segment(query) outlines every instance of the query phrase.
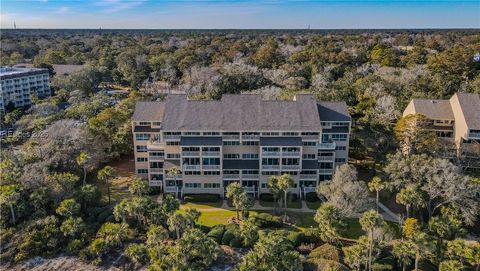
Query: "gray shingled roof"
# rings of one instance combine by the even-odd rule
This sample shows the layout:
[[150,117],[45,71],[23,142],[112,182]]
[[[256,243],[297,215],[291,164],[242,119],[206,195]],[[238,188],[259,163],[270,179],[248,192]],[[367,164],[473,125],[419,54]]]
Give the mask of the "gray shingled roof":
[[134,113],[132,119],[134,121],[160,121],[163,119],[165,108],[165,103],[163,102],[137,102],[136,104]]
[[296,101],[263,101],[259,95],[247,94],[249,95],[224,95],[221,101],[211,101],[187,100],[185,95],[169,95],[166,101],[165,115],[163,125],[163,130],[192,130],[231,131],[255,131],[268,130],[297,131],[302,130],[310,131],[321,130],[318,114],[316,111],[316,102],[312,95],[299,95]]
[[211,137],[207,136],[201,137],[191,137],[187,136],[187,137],[182,136],[180,141],[180,145],[183,146],[217,146],[222,145],[222,137]]
[[319,102],[318,105],[317,109],[319,113],[321,121],[349,121],[352,119],[351,118],[348,112],[348,108],[345,102]]
[[302,138],[300,137],[260,137],[260,145],[263,146],[302,146]]
[[421,99],[414,99],[413,104],[416,112],[425,115],[428,119],[435,120],[454,120],[454,115],[452,110],[451,105],[449,100],[443,100]]
[[188,100],[186,95],[169,95],[165,102],[138,102],[133,117],[133,121],[162,121],[162,129],[168,131],[193,131],[197,130],[224,131],[314,131],[321,130],[320,120],[341,121],[351,121],[345,103],[324,103],[318,104],[312,95],[304,94],[297,95],[293,101],[270,101],[262,100],[260,95],[249,94],[233,95],[223,95],[222,100]]
[[223,169],[227,169],[225,170],[232,169],[259,169],[259,160],[230,160],[226,159],[224,160],[223,161]]
[[471,93],[457,93],[458,100],[466,122],[468,129],[480,129],[480,95]]

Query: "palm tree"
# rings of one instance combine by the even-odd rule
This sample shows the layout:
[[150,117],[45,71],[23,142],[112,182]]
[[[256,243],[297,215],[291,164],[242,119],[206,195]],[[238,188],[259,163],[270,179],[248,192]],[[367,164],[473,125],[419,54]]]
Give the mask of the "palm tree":
[[247,213],[249,209],[253,207],[254,203],[253,199],[248,195],[246,191],[242,191],[238,196],[236,200],[236,204],[238,205],[242,212],[242,219],[245,219],[246,215],[246,211]]
[[395,242],[392,252],[393,256],[394,256],[399,259],[399,260],[402,264],[402,271],[406,271],[408,264],[409,266],[412,262],[412,258],[415,257],[415,244],[412,242],[408,240],[402,240],[396,243]]
[[286,213],[287,209],[287,197],[288,189],[294,186],[294,182],[290,175],[288,174],[284,174],[280,176],[278,182],[278,186],[279,190],[283,192],[284,202],[284,221],[287,215]]
[[86,153],[82,151],[78,156],[77,155],[76,161],[78,165],[78,166],[83,168],[83,183],[85,186],[86,182],[87,166],[87,162],[89,158],[89,157]]
[[188,223],[189,227],[193,228],[195,224],[199,218],[201,214],[197,209],[192,208],[188,208],[186,209],[185,210],[184,215]]
[[141,178],[135,178],[130,185],[129,190],[132,195],[138,194],[136,195],[139,197],[141,197],[143,193],[147,193],[149,189],[149,185],[147,181]]
[[396,202],[405,206],[407,214],[407,218],[410,217],[410,211],[412,206],[421,207],[426,205],[426,202],[423,196],[420,191],[422,191],[415,185],[409,185],[406,187],[401,189],[399,193],[397,193],[396,198]]
[[173,214],[168,218],[167,223],[169,225],[169,229],[176,232],[176,239],[180,239],[182,230],[186,225],[187,222],[185,216],[182,214],[177,212]]
[[[180,170],[176,167],[172,167],[166,170],[166,172],[167,176],[172,177],[174,178],[174,182],[176,187],[178,187],[177,179],[177,175],[181,174],[180,173]],[[178,197],[178,195],[175,196]]]
[[383,188],[384,190],[384,186],[381,179],[378,177],[376,176],[372,178],[372,180],[368,183],[368,187],[371,192],[376,192],[376,208],[377,214],[379,211],[379,193]]
[[116,174],[115,169],[110,166],[106,166],[100,170],[97,174],[97,178],[103,181],[107,184],[108,196],[108,202],[110,205],[111,200],[110,185],[109,179],[111,178]]
[[374,230],[382,226],[384,222],[382,217],[378,213],[373,210],[370,210],[364,213],[363,213],[359,220],[360,223],[362,227],[362,229],[368,233],[368,270],[371,271],[372,269],[372,257],[374,238]]
[[16,220],[14,208],[14,204],[15,206],[20,197],[20,194],[19,189],[17,185],[5,185],[7,186],[3,186],[0,195],[0,205],[4,204],[9,205],[11,213],[12,221],[13,225],[17,224],[16,223]]
[[239,215],[240,201],[238,200],[242,192],[245,192],[243,188],[240,184],[239,182],[232,182],[227,186],[226,193],[226,197],[231,201],[234,206],[236,210],[236,214],[237,220],[239,219]]
[[273,202],[274,200],[273,208],[273,212],[276,213],[276,207],[278,194],[279,196],[281,192],[279,185],[279,176],[271,176],[270,178],[269,176],[267,183],[267,187],[269,188],[273,195]]

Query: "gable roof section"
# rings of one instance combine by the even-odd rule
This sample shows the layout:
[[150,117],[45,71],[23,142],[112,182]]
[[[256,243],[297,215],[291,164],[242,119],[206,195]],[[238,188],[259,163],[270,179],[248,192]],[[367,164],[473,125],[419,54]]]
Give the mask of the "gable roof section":
[[460,106],[460,110],[462,111],[466,124],[469,129],[480,129],[480,95],[472,93],[456,93],[451,99],[457,99]]
[[165,103],[163,102],[137,102],[135,106],[135,110],[132,118],[134,122],[135,121],[160,121],[163,119],[165,108]]
[[348,112],[348,108],[345,102],[319,102],[317,108],[319,114],[322,121],[351,121],[351,118]]
[[444,100],[422,99],[413,99],[413,105],[416,113],[425,115],[428,119],[435,120],[455,120],[451,105],[449,100]]

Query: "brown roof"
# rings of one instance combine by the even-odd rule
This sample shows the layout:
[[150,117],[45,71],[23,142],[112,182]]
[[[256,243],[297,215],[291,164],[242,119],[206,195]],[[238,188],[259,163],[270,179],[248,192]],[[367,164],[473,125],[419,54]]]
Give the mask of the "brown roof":
[[458,93],[453,96],[457,96],[458,100],[468,128],[471,129],[480,129],[480,94],[468,93]]
[[164,113],[165,109],[165,103],[163,102],[137,102],[136,104],[134,113],[132,119],[134,121],[161,121],[163,118]]
[[444,100],[422,99],[414,99],[413,102],[414,108],[416,113],[424,114],[428,119],[437,120],[454,120],[454,115],[449,100]]

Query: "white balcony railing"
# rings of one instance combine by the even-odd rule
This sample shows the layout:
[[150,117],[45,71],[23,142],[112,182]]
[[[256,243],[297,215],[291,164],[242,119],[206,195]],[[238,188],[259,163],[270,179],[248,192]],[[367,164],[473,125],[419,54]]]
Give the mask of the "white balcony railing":
[[243,180],[250,179],[257,179],[259,178],[259,174],[242,174],[242,178]]
[[149,183],[150,186],[162,186],[162,181],[160,180],[150,180]]
[[196,157],[200,156],[200,152],[198,151],[182,151],[182,156],[192,156]]
[[469,133],[469,138],[478,139],[480,139],[480,133]]
[[276,157],[280,156],[280,152],[262,152],[262,156],[265,157]]
[[203,170],[216,170],[220,169],[220,165],[204,165],[202,166]]
[[176,186],[168,186],[166,187],[165,188],[165,192],[170,193],[177,193],[179,188]]
[[297,157],[301,156],[300,155],[300,152],[282,152],[282,156]]
[[202,152],[202,156],[216,156],[214,157],[220,156],[220,152],[218,151],[204,151],[206,152]]
[[165,179],[168,180],[180,180],[182,179],[182,175],[180,174],[175,175],[171,175],[165,174]]
[[333,173],[333,169],[319,169],[319,174],[331,174]]
[[240,136],[238,135],[223,135],[222,138],[223,136],[223,140],[240,140]]
[[200,165],[183,165],[183,170],[200,170]]
[[224,174],[223,177],[225,179],[235,180],[239,180],[240,178],[240,174]]
[[150,168],[149,171],[151,173],[161,173],[163,172],[163,168]]
[[278,165],[262,165],[263,170],[279,170],[280,168],[280,166]]
[[287,170],[292,170],[299,169],[300,167],[300,165],[282,165],[282,169]]
[[311,174],[300,174],[300,179],[305,180],[315,180],[317,179],[317,175]]
[[166,140],[175,141],[179,141],[181,137],[181,135],[164,135],[164,139]]
[[259,140],[260,136],[261,135],[242,135],[242,140]]
[[302,189],[304,193],[307,193],[316,192],[316,187],[303,187]]
[[335,150],[336,146],[336,143],[334,142],[330,143],[322,143],[318,144],[318,149],[325,150]]
[[318,160],[321,161],[332,161],[334,160],[334,156],[318,156]]

